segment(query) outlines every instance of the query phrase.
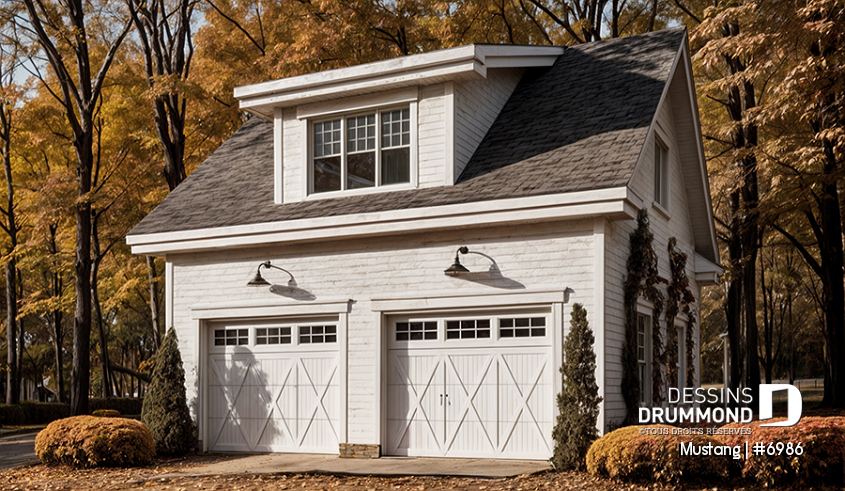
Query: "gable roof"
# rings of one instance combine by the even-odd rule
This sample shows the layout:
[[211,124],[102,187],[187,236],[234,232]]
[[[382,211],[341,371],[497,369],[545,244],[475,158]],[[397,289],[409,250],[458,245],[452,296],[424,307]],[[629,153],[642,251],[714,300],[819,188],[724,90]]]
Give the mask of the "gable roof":
[[529,68],[455,185],[279,204],[273,202],[273,124],[255,117],[248,121],[131,231],[129,236],[276,222],[302,219],[417,208],[610,188],[626,185],[631,178],[678,52],[685,42],[685,30],[681,27],[651,33],[568,47],[551,68]]

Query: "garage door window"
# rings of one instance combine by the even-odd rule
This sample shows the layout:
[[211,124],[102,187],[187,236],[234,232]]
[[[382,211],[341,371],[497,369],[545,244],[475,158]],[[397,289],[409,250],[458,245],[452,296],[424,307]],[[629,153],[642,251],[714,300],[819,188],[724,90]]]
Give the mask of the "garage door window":
[[450,320],[446,322],[446,333],[447,339],[462,339],[485,338],[490,338],[490,319],[475,319],[473,320]]
[[267,345],[290,344],[292,340],[291,331],[291,327],[277,327],[273,328],[256,328],[256,345]]
[[396,331],[395,336],[396,341],[423,340],[437,340],[437,332],[438,324],[435,320],[434,322],[397,322],[395,327]]
[[545,327],[546,323],[545,317],[523,317],[519,318],[504,318],[500,319],[499,334],[501,338],[544,337],[546,333]]
[[214,332],[214,346],[221,346],[247,345],[249,340],[249,329],[216,329]]
[[299,326],[299,344],[305,344],[334,343],[337,341],[337,328],[333,325],[329,325],[325,326]]

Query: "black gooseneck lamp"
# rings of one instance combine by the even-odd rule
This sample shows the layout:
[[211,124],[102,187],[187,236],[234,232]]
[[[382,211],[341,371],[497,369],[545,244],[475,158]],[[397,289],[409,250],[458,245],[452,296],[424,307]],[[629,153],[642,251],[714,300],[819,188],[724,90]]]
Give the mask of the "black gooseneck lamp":
[[457,251],[455,256],[455,260],[454,264],[444,271],[446,275],[453,276],[457,276],[462,274],[471,273],[465,266],[461,265],[459,258],[459,254],[466,254],[470,252],[466,246],[461,246]]
[[289,279],[287,287],[296,287],[296,282],[293,274],[283,268],[274,265],[273,266],[269,260],[258,265],[254,278],[248,282],[247,286],[269,286],[272,284],[262,277],[260,271],[262,267],[266,269],[276,269],[285,272],[290,276],[290,281]]

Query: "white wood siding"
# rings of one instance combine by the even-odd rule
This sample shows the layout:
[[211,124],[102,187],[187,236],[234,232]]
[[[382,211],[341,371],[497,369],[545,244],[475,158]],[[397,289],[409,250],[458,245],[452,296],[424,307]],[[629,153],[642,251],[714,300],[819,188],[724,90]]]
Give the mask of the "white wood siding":
[[419,187],[425,187],[442,186],[444,181],[446,156],[446,103],[445,84],[422,88],[418,114]]
[[283,139],[284,149],[282,153],[283,157],[283,202],[287,203],[300,201],[304,199],[305,183],[307,176],[304,151],[306,146],[303,140],[307,135],[303,134],[303,123],[297,119],[295,108],[286,108],[283,112]]
[[457,179],[491,126],[523,75],[525,69],[489,69],[487,73],[487,79],[455,85],[455,178]]
[[[630,187],[646,204],[654,239],[653,246],[658,257],[659,275],[669,281],[671,277],[668,255],[668,239],[673,236],[677,238],[679,248],[688,255],[687,270],[691,289],[696,301],[695,309],[698,310],[699,288],[695,281],[694,262],[694,244],[684,179],[679,161],[678,143],[676,137],[674,117],[670,102],[667,98],[659,110],[657,121],[661,140],[668,146],[669,174],[669,184],[668,219],[652,205],[654,193],[654,143],[653,136],[647,141],[642,163],[631,180]],[[627,261],[630,249],[629,236],[636,226],[634,219],[629,221],[608,223],[608,238],[606,242],[605,361],[605,413],[607,426],[619,424],[625,416],[625,407],[621,392],[622,370],[621,359],[624,342],[624,322],[623,287],[627,274]],[[699,346],[698,332],[696,333],[695,346]],[[700,366],[698,358],[695,365]]]
[[[167,256],[173,267],[173,321],[178,333],[185,367],[189,401],[196,407],[198,390],[199,336],[200,323],[192,318],[191,306],[263,301],[281,304],[309,304],[269,292],[269,288],[252,288],[247,285],[260,261],[269,260],[293,273],[300,287],[320,301],[335,299],[354,299],[348,317],[348,443],[378,443],[378,393],[380,389],[378,338],[378,315],[372,311],[369,298],[404,296],[415,298],[450,294],[483,295],[518,293],[525,290],[571,290],[568,303],[564,307],[564,326],[568,326],[571,303],[580,302],[591,312],[594,308],[593,275],[594,253],[592,220],[441,232],[422,236],[388,237],[338,242],[305,244],[257,249]],[[496,259],[502,277],[475,275],[476,281],[449,277],[442,272],[454,261],[455,251],[462,244]],[[470,254],[462,257],[462,261],[472,272],[486,272],[491,263],[485,257]],[[288,277],[275,269],[263,272],[268,281],[284,284]]]

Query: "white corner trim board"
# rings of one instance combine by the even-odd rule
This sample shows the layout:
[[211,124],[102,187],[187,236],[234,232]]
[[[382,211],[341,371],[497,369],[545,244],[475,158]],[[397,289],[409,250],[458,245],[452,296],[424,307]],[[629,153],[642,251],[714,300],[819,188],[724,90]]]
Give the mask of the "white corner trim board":
[[133,254],[156,254],[256,246],[284,242],[289,243],[332,239],[399,234],[455,227],[480,226],[519,222],[536,222],[597,216],[620,219],[630,219],[636,216],[636,199],[626,187],[522,198],[516,198],[421,208],[304,219],[216,228],[127,236],[127,244],[131,246]]

